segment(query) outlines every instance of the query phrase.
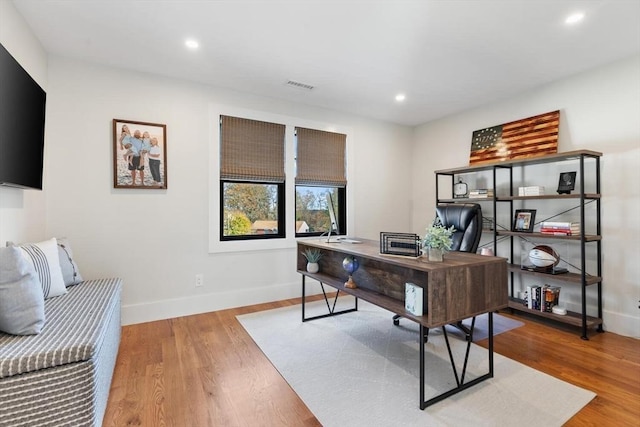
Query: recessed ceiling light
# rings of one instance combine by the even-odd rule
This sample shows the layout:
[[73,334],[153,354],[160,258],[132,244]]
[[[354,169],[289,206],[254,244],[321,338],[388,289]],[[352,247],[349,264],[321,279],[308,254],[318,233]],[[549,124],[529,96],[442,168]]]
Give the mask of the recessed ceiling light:
[[399,94],[395,96],[395,100],[398,102],[400,102],[404,101],[406,97],[405,94]]
[[583,20],[585,16],[585,12],[577,12],[568,16],[565,20],[565,24],[569,25],[573,25],[578,23]]
[[193,50],[198,48],[199,47],[199,43],[194,39],[187,39],[185,42],[186,47]]

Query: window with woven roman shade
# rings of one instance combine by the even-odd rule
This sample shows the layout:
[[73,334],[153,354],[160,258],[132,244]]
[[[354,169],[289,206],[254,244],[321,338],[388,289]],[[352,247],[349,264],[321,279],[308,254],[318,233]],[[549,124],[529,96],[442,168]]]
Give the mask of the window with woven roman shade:
[[309,185],[343,187],[347,185],[345,162],[346,135],[332,132],[296,127],[297,150],[296,155],[296,185]]
[[248,119],[229,116],[220,116],[221,135],[220,172],[222,180],[258,181],[263,182],[285,182],[285,125]]
[[[346,141],[346,134],[299,127],[295,127],[296,141],[296,176],[295,180],[296,196],[296,236],[300,237],[326,234],[330,232],[341,234],[346,233],[346,167],[345,163]],[[335,222],[329,215],[329,203],[333,204],[333,209],[337,217]]]
[[230,116],[220,115],[220,240],[243,240],[277,238],[285,238],[285,125]]

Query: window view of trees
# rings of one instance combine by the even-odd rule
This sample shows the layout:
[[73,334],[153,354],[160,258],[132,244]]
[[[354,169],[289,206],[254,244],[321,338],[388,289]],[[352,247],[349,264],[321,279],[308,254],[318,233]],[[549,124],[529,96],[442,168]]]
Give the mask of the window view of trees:
[[225,182],[223,186],[223,220],[224,236],[234,236],[278,233],[278,184],[247,183]]
[[[223,182],[223,236],[253,236],[274,234],[278,233],[278,184],[253,183]],[[299,235],[327,233],[330,226],[330,219],[328,208],[327,194],[331,194],[334,202],[334,211],[339,212],[338,199],[338,188],[332,187],[302,186],[296,186],[295,199],[295,233]]]
[[[338,189],[333,187],[296,186],[296,234],[315,233],[323,233],[328,231],[330,226],[330,218],[327,203],[327,194],[331,194],[335,203],[338,199]],[[334,210],[338,211],[338,206],[334,206]]]

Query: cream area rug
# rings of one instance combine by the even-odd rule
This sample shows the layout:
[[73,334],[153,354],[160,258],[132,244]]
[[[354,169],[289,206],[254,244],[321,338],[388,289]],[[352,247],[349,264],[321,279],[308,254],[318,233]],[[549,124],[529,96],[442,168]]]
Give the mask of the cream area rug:
[[[595,394],[550,376],[494,353],[494,377],[422,410],[419,409],[419,355],[418,326],[409,320],[401,319],[399,327],[392,324],[391,313],[359,300],[359,311],[306,322],[301,321],[300,305],[238,316],[238,320],[281,374],[324,426],[515,426],[561,426],[593,398]],[[426,351],[426,400],[449,389],[455,382],[441,329],[430,330]],[[488,373],[487,350],[472,343],[466,380]],[[467,344],[463,339],[449,336],[460,373]],[[307,317],[326,312],[325,302],[307,303]],[[494,316],[496,331],[500,326],[499,314]]]

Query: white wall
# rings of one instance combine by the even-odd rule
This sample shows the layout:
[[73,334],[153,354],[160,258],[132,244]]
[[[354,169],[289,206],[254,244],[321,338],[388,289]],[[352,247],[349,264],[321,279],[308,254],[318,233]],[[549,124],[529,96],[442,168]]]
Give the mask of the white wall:
[[[47,183],[45,182],[43,191],[31,190],[24,190],[6,187],[0,187],[0,245],[4,245],[6,241],[21,242],[38,240],[44,236],[46,220],[45,194],[48,189]],[[35,37],[20,14],[15,9],[11,1],[0,1],[0,42],[43,89],[47,91],[47,56],[40,43]],[[50,147],[45,146],[45,156]]]
[[[214,145],[212,134],[218,120],[209,112],[212,104],[297,117],[352,130],[350,151],[355,169],[349,173],[349,191],[353,196],[354,227],[349,233],[376,239],[380,230],[405,230],[410,227],[410,177],[411,129],[364,119],[336,112],[296,105],[186,82],[76,62],[53,56],[49,62],[49,108],[47,122],[48,143],[55,148],[47,157],[47,231],[48,235],[69,237],[85,277],[119,276],[124,279],[123,323],[133,323],[298,296],[300,292],[300,277],[295,272],[296,248],[229,253],[209,253],[208,231],[209,217],[209,151]],[[113,118],[167,124],[168,190],[129,190],[112,188],[112,122]],[[204,287],[195,288],[193,277],[198,273],[204,274]]]
[[[555,83],[507,101],[489,105],[411,129],[326,110],[286,103],[206,86],[48,57],[10,1],[0,1],[0,41],[48,92],[44,192],[0,188],[0,241],[30,241],[64,235],[70,238],[85,277],[118,276],[124,278],[123,319],[126,324],[290,297],[299,295],[299,278],[294,272],[295,249],[287,249],[241,253],[208,253],[208,156],[214,124],[207,111],[212,103],[298,117],[354,129],[354,170],[350,190],[353,196],[354,234],[375,239],[380,231],[411,231],[422,234],[434,211],[434,170],[467,165],[471,133],[477,129],[561,108],[560,151],[585,148],[603,152],[604,319],[607,331],[640,337],[640,321],[637,308],[640,295],[638,256],[640,195],[636,183],[640,181],[640,58],[636,57]],[[169,189],[165,191],[112,189],[112,147],[111,120],[117,118],[167,124]],[[194,288],[194,274],[203,272],[206,286]]]
[[[640,247],[640,223],[637,219],[640,206],[640,128],[640,57],[636,56],[631,58],[550,84],[506,101],[488,105],[417,127],[415,131],[414,164],[414,182],[423,184],[413,186],[413,228],[419,232],[432,220],[435,202],[435,170],[468,165],[471,133],[475,130],[559,109],[561,113],[558,152],[586,149],[602,152],[602,178],[603,292],[604,326],[605,330],[640,338],[640,317],[638,307],[640,296]],[[561,297],[571,296],[567,303],[577,302],[577,290],[563,284]],[[547,188],[554,189],[557,183],[558,170],[547,169],[551,182],[547,181]],[[593,297],[589,301],[593,313]],[[596,289],[588,289],[591,296]]]

